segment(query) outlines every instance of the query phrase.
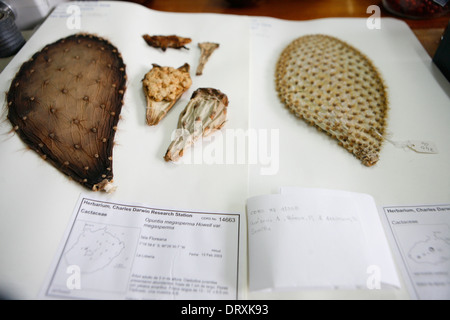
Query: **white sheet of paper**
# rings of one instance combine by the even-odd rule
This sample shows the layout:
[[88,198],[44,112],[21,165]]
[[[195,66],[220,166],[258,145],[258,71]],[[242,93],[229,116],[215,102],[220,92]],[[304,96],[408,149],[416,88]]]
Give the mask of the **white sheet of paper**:
[[435,299],[450,300],[450,204],[444,205],[391,206],[383,208],[392,237],[392,242],[397,259],[411,297],[417,299]]
[[[80,32],[92,33],[107,39],[118,48],[125,62],[128,79],[121,116],[116,134],[113,158],[114,180],[117,190],[111,195],[102,195],[103,199],[114,202],[127,202],[148,203],[161,208],[181,208],[201,211],[224,212],[245,212],[245,203],[247,196],[247,166],[231,161],[231,165],[215,162],[207,163],[214,151],[226,147],[215,142],[217,134],[206,138],[202,146],[201,141],[184,154],[186,159],[200,152],[200,163],[180,164],[167,163],[163,158],[177,125],[179,115],[186,105],[193,92],[200,87],[211,87],[219,89],[228,96],[230,102],[225,130],[246,130],[248,123],[249,21],[244,17],[213,14],[185,14],[153,11],[135,3],[118,1],[84,2],[66,2],[56,8],[0,74],[0,87],[2,92],[7,92],[14,76],[22,64],[43,47],[61,38]],[[0,127],[3,137],[0,142],[1,155],[0,167],[9,169],[0,171],[0,186],[2,197],[0,203],[0,236],[1,240],[0,269],[0,280],[4,291],[14,297],[32,299],[37,297],[48,269],[57,249],[80,193],[87,192],[85,188],[66,177],[40,158],[34,151],[27,151],[18,135],[12,133],[4,111]],[[177,67],[190,63],[193,85],[180,99],[158,126],[149,127],[145,122],[146,103],[141,80],[154,64]],[[175,34],[192,38],[189,49],[163,51],[148,46],[142,38],[145,33],[166,35]],[[196,44],[207,41],[221,43],[208,62],[201,77],[194,75],[200,56],[200,50]],[[246,259],[240,259],[242,279],[246,278]],[[78,18],[80,23],[79,29],[70,23]],[[240,252],[247,250],[244,242]],[[23,253],[17,255],[17,247]]]
[[280,194],[252,197],[247,201],[249,237],[249,282],[250,290],[287,290],[311,288],[359,288],[378,289],[384,286],[400,286],[387,242],[382,229],[375,204],[371,196],[363,194],[332,190],[284,188]]
[[[271,166],[251,165],[249,173],[249,196],[274,193],[282,186],[299,186],[347,190],[371,194],[379,205],[397,203],[446,203],[449,198],[450,182],[450,171],[447,166],[450,161],[449,127],[450,119],[449,105],[450,84],[436,69],[429,56],[405,22],[390,18],[382,19],[381,29],[367,29],[367,19],[324,19],[301,21],[288,21],[272,18],[252,17],[251,22],[250,122],[250,128],[272,130],[278,134],[274,143],[268,145],[269,162]],[[385,143],[381,151],[380,160],[375,166],[368,168],[328,136],[291,114],[279,99],[275,86],[276,65],[282,51],[295,39],[309,34],[325,34],[336,37],[355,47],[369,58],[380,72],[388,89],[389,100],[388,131],[393,134],[392,139],[400,141],[416,140],[433,142],[439,153],[435,154],[418,153],[409,148],[399,149],[389,143]],[[261,172],[262,168],[272,168],[267,172]]]
[[74,211],[73,216],[41,295],[46,298],[122,299],[238,299],[239,242],[240,215],[158,209],[149,206],[105,201],[82,195]]
[[[120,51],[127,67],[128,82],[114,149],[114,177],[118,188],[113,195],[105,195],[104,200],[115,202],[125,201],[154,204],[159,207],[189,208],[201,211],[228,212],[244,212],[247,197],[271,192],[283,185],[344,189],[367,193],[373,196],[378,204],[423,202],[444,203],[448,200],[450,171],[445,169],[450,161],[450,147],[448,143],[450,115],[449,108],[450,85],[433,65],[430,58],[406,24],[396,19],[383,19],[381,30],[367,30],[366,19],[325,19],[309,21],[285,21],[271,18],[210,14],[191,14],[158,12],[130,2],[67,2],[55,9],[0,75],[1,92],[7,92],[12,79],[22,64],[47,44],[77,32],[90,32],[110,40]],[[336,36],[358,48],[372,60],[383,75],[390,92],[389,130],[399,142],[414,139],[434,142],[439,150],[439,155],[427,155],[397,149],[388,143],[383,147],[381,159],[375,167],[366,168],[329,138],[290,115],[278,99],[274,86],[274,71],[277,59],[284,47],[295,38],[309,33],[322,33]],[[67,179],[33,152],[27,151],[17,135],[12,134],[4,111],[1,131],[5,137],[0,141],[1,157],[0,187],[2,196],[0,203],[0,280],[3,289],[13,297],[33,299],[38,293],[80,193],[86,191],[83,187]],[[178,121],[178,116],[194,90],[199,87],[216,87],[229,96],[228,120],[222,136],[211,137],[202,151],[200,143],[186,153],[187,157],[200,150],[201,164],[177,165],[164,162],[163,157]],[[177,67],[188,62],[194,71],[201,53],[195,44],[204,41],[219,42],[220,46],[208,62],[202,76],[194,78],[194,84],[157,127],[148,127],[145,123],[145,100],[141,80],[153,63]],[[160,50],[147,46],[141,36],[145,33],[188,36],[194,39],[189,50]],[[250,140],[253,134],[258,138],[256,153],[229,152],[239,146],[252,147]],[[246,259],[240,259],[241,279],[246,279]],[[229,131],[242,131],[242,140],[225,134]],[[75,4],[80,11],[68,9]],[[242,253],[247,248],[243,240]],[[245,221],[241,221],[243,235]]]

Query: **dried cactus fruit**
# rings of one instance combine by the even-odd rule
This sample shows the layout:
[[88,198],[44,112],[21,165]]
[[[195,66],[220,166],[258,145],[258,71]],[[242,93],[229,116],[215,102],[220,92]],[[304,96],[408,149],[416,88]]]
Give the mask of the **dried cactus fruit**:
[[315,126],[337,140],[339,144],[353,154],[367,166],[373,166],[379,159],[379,154],[383,140],[382,136],[385,130],[388,107],[388,102],[386,88],[377,70],[369,59],[355,48],[336,38],[325,35],[308,35],[299,38],[290,43],[284,50],[279,58],[276,68],[276,88],[283,103],[298,117]]
[[198,88],[193,94],[189,102],[185,108],[181,113],[179,118],[177,134],[169,146],[164,158],[167,161],[176,161],[183,156],[184,151],[192,145],[195,141],[201,137],[205,137],[216,131],[221,129],[224,125],[226,120],[228,101],[228,97],[219,90],[211,88]]
[[149,46],[157,48],[161,48],[164,52],[168,48],[180,49],[183,48],[189,50],[185,45],[190,43],[192,40],[189,38],[185,38],[174,35],[167,36],[163,36],[159,35],[151,36],[147,34],[146,33],[143,37],[143,38]]
[[26,144],[63,173],[91,190],[111,190],[113,175],[112,156],[113,142],[126,88],[126,75],[125,66],[118,50],[109,41],[90,34],[76,34],[52,43],[33,55],[31,59],[23,64],[13,80],[7,94],[8,108],[8,118],[15,131]]
[[153,68],[147,73],[142,81],[143,83],[143,87],[147,102],[146,120],[148,125],[157,125],[166,115],[171,108],[190,87],[192,83],[189,72],[190,67],[187,63],[177,69],[170,67],[162,67],[156,64],[153,64]]
[[205,65],[214,51],[218,48],[219,48],[219,44],[215,43],[207,42],[203,43],[199,43],[198,45],[201,50],[201,55],[198,67],[197,66],[196,75],[198,76],[203,74],[203,70]]

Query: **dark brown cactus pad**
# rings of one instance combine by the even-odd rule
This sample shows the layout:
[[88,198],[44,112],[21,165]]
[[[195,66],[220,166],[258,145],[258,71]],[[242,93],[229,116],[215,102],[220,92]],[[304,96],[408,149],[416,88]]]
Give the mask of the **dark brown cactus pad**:
[[123,102],[123,98],[126,87],[126,75],[125,66],[118,50],[107,40],[88,34],[76,34],[57,41],[34,54],[32,58],[23,64],[13,80],[7,94],[8,108],[8,118],[15,131],[26,144],[63,173],[92,190],[109,190],[113,177],[112,154],[115,133]]
[[166,51],[168,47],[169,48],[179,49],[183,48],[189,50],[185,45],[190,43],[192,40],[189,38],[180,37],[175,35],[165,36],[157,35],[151,36],[147,34],[146,33],[143,37],[143,38],[149,46],[156,48],[160,48],[164,51]]

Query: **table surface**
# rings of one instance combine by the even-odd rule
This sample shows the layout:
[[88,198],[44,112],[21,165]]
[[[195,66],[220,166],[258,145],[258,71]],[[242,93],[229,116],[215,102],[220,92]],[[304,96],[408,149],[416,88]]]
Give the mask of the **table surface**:
[[[395,16],[384,9],[381,2],[376,0],[325,0],[317,1],[295,0],[257,0],[253,1],[249,0],[197,0],[193,1],[189,0],[131,0],[131,2],[138,3],[152,9],[163,11],[178,12],[200,12],[260,16],[266,16],[290,20],[305,20],[332,17],[368,17],[371,15],[366,13],[367,9],[370,5],[378,5],[381,9],[381,17],[396,17],[406,22],[410,27],[429,54],[433,56],[438,46],[442,34],[450,19],[450,15],[431,19],[405,19]],[[252,2],[257,4],[237,7],[230,4],[235,2],[242,3]]]

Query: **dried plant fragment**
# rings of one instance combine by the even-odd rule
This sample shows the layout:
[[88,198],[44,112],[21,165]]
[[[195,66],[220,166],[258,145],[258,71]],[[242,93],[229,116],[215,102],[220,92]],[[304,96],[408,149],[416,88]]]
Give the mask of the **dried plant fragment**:
[[357,157],[365,166],[371,166],[378,162],[384,134],[388,109],[388,101],[386,89],[380,74],[369,59],[355,48],[336,38],[324,35],[308,35],[296,39],[286,47],[279,58],[276,69],[276,86],[280,99],[292,113],[336,139],[340,145]]
[[205,65],[214,51],[218,48],[219,48],[219,44],[215,43],[206,42],[204,43],[199,43],[198,45],[201,50],[201,55],[198,67],[197,66],[196,75],[198,76],[203,74],[203,70]]
[[156,125],[165,117],[168,112],[179,99],[190,87],[192,83],[189,72],[190,67],[187,63],[177,69],[170,67],[162,67],[156,64],[153,64],[153,68],[147,73],[142,81],[145,95],[147,100],[146,119],[148,126]]
[[164,158],[167,161],[176,161],[183,156],[184,151],[192,145],[195,141],[201,137],[205,137],[216,131],[221,129],[224,125],[226,121],[228,98],[224,93],[216,89],[210,88],[198,88],[193,94],[189,102],[180,115],[175,138],[169,146]]
[[23,64],[13,80],[7,95],[8,107],[8,118],[17,134],[29,147],[37,152],[40,156],[62,172],[84,186],[95,191],[99,190],[110,191],[113,177],[112,154],[114,138],[126,88],[126,77],[125,66],[118,50],[106,40],[90,34],[76,34],[60,40],[48,45]]
[[143,38],[149,46],[157,48],[161,48],[164,52],[168,48],[180,49],[183,48],[189,50],[185,45],[191,43],[192,40],[189,38],[185,38],[174,35],[165,36],[157,35],[151,36],[147,34],[146,33],[143,37]]

